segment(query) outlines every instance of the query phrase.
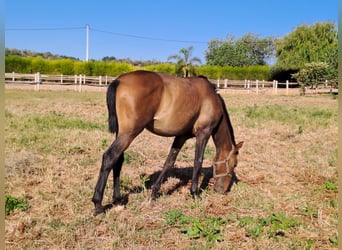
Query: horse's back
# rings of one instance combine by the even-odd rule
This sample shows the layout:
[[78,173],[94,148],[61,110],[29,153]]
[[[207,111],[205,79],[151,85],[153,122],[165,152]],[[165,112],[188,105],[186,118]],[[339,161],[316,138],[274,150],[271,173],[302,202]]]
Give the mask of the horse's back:
[[160,74],[161,78],[163,79],[164,87],[160,105],[154,117],[152,131],[163,135],[174,135],[187,133],[195,134],[199,127],[205,126],[212,121],[216,122],[216,121],[220,115],[220,105],[217,99],[217,94],[207,79],[202,77],[182,78],[177,77],[166,74]]
[[120,132],[131,131],[135,129],[141,130],[145,127],[152,132],[164,136],[173,136],[185,134],[196,134],[196,131],[207,126],[214,126],[218,121],[222,113],[219,100],[216,93],[212,86],[207,79],[202,77],[186,78],[181,78],[165,74],[146,71],[136,71],[121,75],[118,79],[119,83],[116,99],[117,111]]

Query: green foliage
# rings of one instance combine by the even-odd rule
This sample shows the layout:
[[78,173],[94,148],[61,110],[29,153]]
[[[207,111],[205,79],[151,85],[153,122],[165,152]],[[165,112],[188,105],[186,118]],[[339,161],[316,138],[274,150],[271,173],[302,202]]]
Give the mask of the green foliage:
[[167,73],[174,75],[176,74],[175,67],[175,65],[167,63],[163,64],[156,64],[148,65],[144,66],[144,70]]
[[259,38],[258,36],[251,33],[249,33],[238,39],[230,35],[226,40],[222,40],[214,39],[209,42],[208,49],[206,52],[207,65],[226,66],[236,66],[240,67],[244,66],[261,65],[266,65],[266,59],[273,54],[273,38]]
[[293,32],[276,42],[276,53],[277,61],[275,66],[274,75],[281,74],[282,71],[288,71],[287,80],[290,80],[291,74],[303,68],[306,63],[323,62],[329,65],[332,76],[330,78],[337,78],[337,66],[338,62],[337,53],[338,48],[337,37],[337,28],[335,24],[330,22],[324,22],[322,23],[317,23],[313,25],[302,25],[297,27]]
[[10,55],[5,57],[6,72],[27,73],[34,73],[39,72],[42,74],[50,74],[77,75],[82,74],[90,76],[106,75],[113,76],[117,76],[124,73],[134,70],[134,67],[130,64],[122,62],[109,62],[93,61],[85,62],[76,60],[68,59],[44,59],[40,57],[36,57],[30,58]]
[[8,195],[6,195],[5,198],[5,214],[6,216],[10,214],[10,212],[16,209],[22,211],[24,211],[28,209],[29,207],[28,202],[21,198],[16,198],[12,196]]
[[307,25],[302,25],[298,27],[291,33],[280,40],[278,40],[276,47],[277,65],[282,65],[286,68],[295,68],[299,69],[303,67],[305,63],[318,62],[325,62],[334,66],[337,66],[337,26],[333,23],[328,22],[318,23],[311,26]]
[[256,238],[262,234],[266,229],[266,234],[270,237],[281,236],[285,236],[285,231],[291,228],[297,227],[301,224],[298,220],[293,218],[288,218],[285,214],[279,213],[281,214],[272,214],[265,218],[254,218],[250,216],[243,217],[239,218],[239,226],[245,229],[247,236],[251,236],[252,238]]
[[323,82],[330,77],[329,73],[330,73],[328,64],[323,62],[313,62],[311,63],[307,63],[302,67],[298,73],[293,74],[293,77],[301,84],[307,86],[305,85],[310,85],[313,87],[317,87],[318,84]]
[[219,66],[203,65],[205,66],[197,67],[197,71],[199,75],[204,75],[210,79],[220,79],[239,80],[243,80],[247,79],[252,80],[269,80],[271,75],[270,67],[266,65],[262,66],[258,65],[246,67]]
[[336,191],[337,189],[337,185],[334,181],[330,180],[327,180],[324,184],[325,189],[331,191]]
[[27,73],[33,72],[32,71],[31,64],[31,60],[28,58],[24,58],[19,56],[13,55],[9,56],[6,56],[5,61],[5,72]]
[[184,233],[189,239],[205,238],[209,244],[218,241],[223,241],[224,237],[220,234],[221,228],[225,223],[221,218],[212,217],[196,218],[191,216],[187,216],[183,214],[180,210],[176,209],[172,209],[165,213],[165,217],[168,225],[175,226],[179,228],[180,232]]
[[200,59],[196,57],[192,57],[193,46],[191,46],[187,48],[183,48],[178,52],[180,52],[179,56],[178,54],[172,55],[168,57],[168,60],[176,60],[175,71],[175,72],[177,76],[187,77],[196,75],[195,68],[193,65],[197,63],[201,63]]
[[172,226],[179,222],[181,225],[187,223],[188,221],[187,217],[183,214],[181,210],[177,209],[172,209],[166,212],[165,213],[165,218],[167,222],[167,224]]

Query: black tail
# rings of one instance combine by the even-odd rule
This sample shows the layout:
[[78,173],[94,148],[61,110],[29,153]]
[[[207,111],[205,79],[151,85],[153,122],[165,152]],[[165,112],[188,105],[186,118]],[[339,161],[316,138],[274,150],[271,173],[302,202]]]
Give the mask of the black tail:
[[116,112],[116,92],[119,82],[119,80],[115,80],[108,86],[107,93],[107,101],[108,115],[108,119],[109,131],[112,133],[117,133],[118,129],[117,115]]

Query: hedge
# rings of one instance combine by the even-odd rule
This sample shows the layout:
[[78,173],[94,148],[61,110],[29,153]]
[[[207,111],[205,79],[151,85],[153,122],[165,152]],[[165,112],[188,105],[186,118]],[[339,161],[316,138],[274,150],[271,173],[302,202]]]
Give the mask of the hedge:
[[[5,56],[5,72],[28,73],[40,72],[42,74],[50,74],[77,75],[82,74],[92,76],[106,75],[111,76],[115,76],[138,69],[143,69],[158,72],[162,72],[171,74],[175,74],[175,65],[167,63],[163,64],[149,65],[142,67],[138,67],[128,63],[111,61],[112,62],[94,61],[85,62],[69,59],[44,59],[40,57],[22,57],[13,55]],[[270,80],[271,76],[271,70],[269,66],[230,67],[210,66],[205,65],[201,66],[196,66],[195,68],[197,75],[203,75],[211,79],[219,79],[242,80],[246,79],[253,80]]]

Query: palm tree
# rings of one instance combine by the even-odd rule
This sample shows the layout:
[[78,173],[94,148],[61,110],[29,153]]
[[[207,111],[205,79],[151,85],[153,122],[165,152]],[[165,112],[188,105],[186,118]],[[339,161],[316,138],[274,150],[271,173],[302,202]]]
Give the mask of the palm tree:
[[190,57],[192,56],[193,46],[191,46],[187,48],[183,48],[179,51],[181,55],[176,54],[168,57],[168,61],[172,60],[176,60],[176,74],[182,74],[184,78],[185,77],[190,77],[191,75],[195,75],[195,70],[192,64],[197,63],[201,64],[201,60],[197,57]]

